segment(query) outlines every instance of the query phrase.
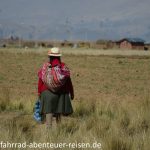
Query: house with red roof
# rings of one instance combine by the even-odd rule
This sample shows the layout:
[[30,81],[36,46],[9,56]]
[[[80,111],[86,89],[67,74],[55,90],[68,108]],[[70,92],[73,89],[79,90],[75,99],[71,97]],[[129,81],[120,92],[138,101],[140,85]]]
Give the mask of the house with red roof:
[[139,38],[124,38],[122,39],[118,41],[117,40],[117,44],[118,44],[120,49],[135,49],[144,50],[144,45],[145,41]]

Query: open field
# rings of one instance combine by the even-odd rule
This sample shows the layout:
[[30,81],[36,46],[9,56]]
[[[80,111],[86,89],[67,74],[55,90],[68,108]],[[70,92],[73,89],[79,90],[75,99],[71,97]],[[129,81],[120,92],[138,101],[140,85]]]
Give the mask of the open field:
[[[68,143],[79,142],[92,143],[96,141],[102,144],[102,150],[146,150],[150,149],[150,69],[150,56],[149,51],[136,51],[129,55],[128,51],[124,52],[125,55],[118,54],[116,50],[109,53],[113,53],[113,57],[101,56],[100,51],[96,50],[89,50],[87,55],[87,50],[82,50],[86,53],[83,53],[77,49],[76,53],[70,50],[63,50],[63,55],[62,60],[68,65],[70,69],[75,92],[75,98],[72,102],[74,109],[74,114],[69,117],[63,117],[63,120],[60,126],[54,128],[46,134],[45,125],[39,125],[32,119],[33,107],[35,101],[37,97],[37,71],[46,60],[47,62],[47,50],[37,50],[1,49],[0,52],[0,141],[19,142],[29,142],[56,142],[54,143],[64,142]],[[107,54],[110,51],[106,50]],[[130,57],[126,57],[127,54]],[[98,56],[95,55],[96,52]]]
[[145,56],[150,57],[150,51],[138,50],[121,50],[117,49],[119,50],[111,49],[104,50],[100,49],[83,49],[85,48],[71,49],[67,48],[66,50],[64,47],[63,52],[65,54],[70,54],[77,55],[81,54],[80,55],[99,56]]

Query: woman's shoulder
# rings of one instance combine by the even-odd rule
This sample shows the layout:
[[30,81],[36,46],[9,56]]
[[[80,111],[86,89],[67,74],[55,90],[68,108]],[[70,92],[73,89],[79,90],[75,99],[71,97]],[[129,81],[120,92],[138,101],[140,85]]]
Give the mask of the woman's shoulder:
[[42,71],[46,69],[50,64],[50,62],[44,62],[38,70],[38,76],[41,77]]
[[61,67],[65,68],[69,70],[69,68],[67,64],[63,62],[61,62]]
[[61,66],[63,67],[67,67],[68,68],[67,64],[63,62],[61,62]]
[[61,66],[65,66],[67,65],[63,62],[61,62]]

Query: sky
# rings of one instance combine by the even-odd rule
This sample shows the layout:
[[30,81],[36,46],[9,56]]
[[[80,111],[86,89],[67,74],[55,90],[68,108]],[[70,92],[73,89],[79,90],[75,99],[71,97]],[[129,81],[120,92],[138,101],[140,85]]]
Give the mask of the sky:
[[150,0],[0,0],[0,36],[7,36],[11,34],[15,34],[25,38],[51,39],[68,39],[72,40],[81,39],[85,40],[108,39],[117,39],[125,37],[137,37],[145,39],[146,41],[150,41],[150,10],[149,12]]

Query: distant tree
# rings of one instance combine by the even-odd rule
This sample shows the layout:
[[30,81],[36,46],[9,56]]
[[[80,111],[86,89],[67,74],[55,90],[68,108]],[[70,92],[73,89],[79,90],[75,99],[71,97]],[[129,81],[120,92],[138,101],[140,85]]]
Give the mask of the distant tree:
[[107,42],[109,41],[100,39],[96,41],[96,44],[107,44]]
[[2,47],[5,48],[6,46],[6,44],[3,44]]

